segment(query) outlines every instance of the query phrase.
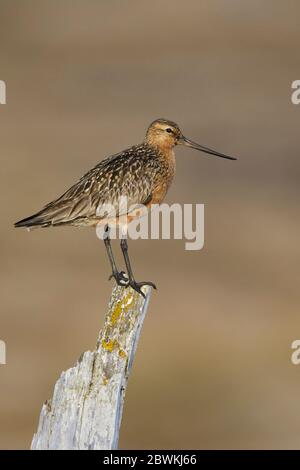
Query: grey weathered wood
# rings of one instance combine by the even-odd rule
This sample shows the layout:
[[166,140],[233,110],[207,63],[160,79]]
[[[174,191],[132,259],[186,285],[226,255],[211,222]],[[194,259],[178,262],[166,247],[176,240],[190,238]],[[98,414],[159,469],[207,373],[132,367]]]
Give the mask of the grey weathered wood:
[[123,406],[127,383],[143,322],[146,314],[151,292],[151,287],[146,286],[142,288],[146,296],[146,300],[130,288],[125,289],[117,286],[113,290],[103,328],[100,332],[95,350],[83,353],[75,366],[62,373],[54,388],[53,398],[44,404],[41,411],[37,433],[33,437],[31,449],[35,450],[66,449],[94,449],[109,450],[117,448]]

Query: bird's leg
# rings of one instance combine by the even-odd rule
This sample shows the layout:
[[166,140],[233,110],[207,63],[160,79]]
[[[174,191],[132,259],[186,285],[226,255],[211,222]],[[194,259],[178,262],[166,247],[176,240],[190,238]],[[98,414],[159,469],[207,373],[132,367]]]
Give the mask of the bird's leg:
[[128,245],[127,240],[126,238],[122,238],[120,244],[127,270],[129,282],[129,285],[135,290],[139,293],[145,298],[145,296],[141,289],[142,285],[148,285],[156,289],[156,287],[154,283],[146,281],[140,282],[136,282],[133,273],[128,253]]
[[104,242],[105,246],[111,266],[112,270],[112,274],[110,275],[109,279],[114,278],[119,286],[127,287],[129,284],[128,278],[126,276],[124,271],[119,272],[116,265],[111,245],[111,240],[109,236],[109,228],[110,227],[106,226],[105,231]]

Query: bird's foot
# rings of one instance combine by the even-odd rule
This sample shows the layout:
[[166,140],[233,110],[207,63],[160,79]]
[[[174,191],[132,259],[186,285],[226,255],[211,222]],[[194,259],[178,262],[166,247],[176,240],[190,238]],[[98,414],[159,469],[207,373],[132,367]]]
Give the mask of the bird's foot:
[[127,287],[128,287],[129,283],[128,277],[127,277],[125,272],[124,271],[120,271],[120,272],[113,273],[109,276],[109,280],[112,280],[110,279],[114,278],[118,286]]
[[157,287],[156,286],[153,282],[147,281],[137,282],[134,280],[129,280],[128,285],[132,287],[132,289],[133,289],[145,298],[147,298],[141,289],[144,285],[145,285],[153,287],[156,291]]

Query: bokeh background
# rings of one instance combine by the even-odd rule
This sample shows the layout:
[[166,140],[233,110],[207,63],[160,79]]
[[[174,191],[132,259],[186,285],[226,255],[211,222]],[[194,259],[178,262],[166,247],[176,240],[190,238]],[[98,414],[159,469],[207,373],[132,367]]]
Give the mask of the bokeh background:
[[137,277],[154,280],[160,289],[153,295],[129,383],[119,448],[196,448],[200,449],[263,448],[300,448],[300,366],[291,365],[291,342],[300,337],[299,269],[299,131],[300,107],[291,104],[291,82],[300,78],[299,41],[300,2],[267,0],[244,2],[237,0],[136,1],[62,0],[0,0],[0,78],[7,83],[7,105],[0,106],[1,204],[1,293],[0,338],[7,343],[7,365],[0,367],[0,448],[29,448],[43,401],[52,395],[53,386],[61,371],[73,366],[82,351],[93,348],[105,314],[112,286],[107,280],[110,270],[104,249],[93,229],[64,228],[32,231],[15,230],[12,223],[34,212],[59,195],[102,158],[141,141],[148,123],[160,116],[177,121],[187,136],[206,145],[240,157],[236,163],[214,158],[183,148],[177,150],[177,175],[166,201],[205,203],[205,248],[198,252],[185,251],[183,241],[138,241],[129,243]]

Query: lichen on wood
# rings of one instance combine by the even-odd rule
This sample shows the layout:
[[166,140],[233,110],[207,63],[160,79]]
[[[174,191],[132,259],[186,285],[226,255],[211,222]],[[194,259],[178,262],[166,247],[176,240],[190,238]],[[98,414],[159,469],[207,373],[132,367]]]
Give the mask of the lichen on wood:
[[95,350],[86,352],[81,355],[75,366],[63,373],[55,385],[53,398],[45,403],[42,408],[37,432],[33,438],[31,449],[35,450],[66,449],[92,449],[109,450],[117,448],[123,406],[127,383],[143,322],[147,309],[152,287],[144,286],[145,299],[132,289],[114,286],[103,328],[100,332]]

